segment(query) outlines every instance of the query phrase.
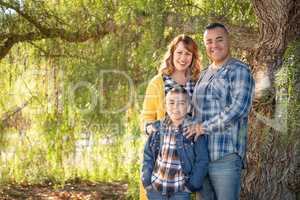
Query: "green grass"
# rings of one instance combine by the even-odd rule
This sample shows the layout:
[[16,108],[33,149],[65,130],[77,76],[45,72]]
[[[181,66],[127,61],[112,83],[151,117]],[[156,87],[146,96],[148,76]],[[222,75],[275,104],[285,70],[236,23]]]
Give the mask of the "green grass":
[[[116,181],[123,181],[128,183],[128,188],[127,195],[128,199],[138,199],[140,163],[141,151],[143,144],[143,138],[139,135],[137,114],[132,121],[126,123],[118,133],[106,134],[100,131],[104,129],[92,133],[91,138],[93,144],[88,148],[82,148],[81,153],[75,154],[76,142],[81,137],[79,129],[71,129],[65,128],[65,125],[49,126],[45,129],[35,129],[27,130],[25,135],[22,140],[17,130],[10,129],[2,132],[1,145],[0,174],[0,184],[11,183],[18,183],[37,184],[51,181],[54,185],[63,186],[66,181],[75,179],[96,181],[105,181],[109,182]],[[10,156],[6,153],[10,151]]]

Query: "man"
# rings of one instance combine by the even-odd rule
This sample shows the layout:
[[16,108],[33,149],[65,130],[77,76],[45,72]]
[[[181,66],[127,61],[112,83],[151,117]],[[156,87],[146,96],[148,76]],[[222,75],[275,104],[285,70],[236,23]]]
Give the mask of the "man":
[[[189,128],[187,132],[187,137],[192,137],[195,130],[197,132],[196,138],[202,134],[207,134],[209,139],[209,143],[208,147],[210,160],[208,176],[205,181],[201,195],[206,200],[216,199],[221,200],[234,200],[239,199],[240,187],[241,171],[244,165],[245,155],[246,151],[248,118],[254,92],[254,81],[248,66],[244,63],[231,57],[230,50],[229,34],[225,26],[219,23],[214,23],[207,26],[204,33],[204,41],[206,49],[206,53],[212,62],[207,69],[203,71],[195,87],[193,98],[193,104],[195,112],[195,119],[197,124]],[[196,196],[199,200],[200,193]]]

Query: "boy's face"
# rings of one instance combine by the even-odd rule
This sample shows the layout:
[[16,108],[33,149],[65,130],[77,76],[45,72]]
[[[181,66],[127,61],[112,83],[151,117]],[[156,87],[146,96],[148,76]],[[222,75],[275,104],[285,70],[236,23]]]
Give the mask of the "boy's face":
[[183,120],[188,111],[189,103],[185,94],[175,93],[168,93],[166,97],[166,109],[167,113],[170,117],[173,123],[174,122],[178,121]]

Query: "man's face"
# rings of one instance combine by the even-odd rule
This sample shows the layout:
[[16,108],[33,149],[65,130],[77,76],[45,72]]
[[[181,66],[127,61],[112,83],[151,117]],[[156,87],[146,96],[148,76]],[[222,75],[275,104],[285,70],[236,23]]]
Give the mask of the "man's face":
[[189,103],[187,99],[186,95],[178,93],[168,93],[166,97],[166,109],[167,113],[170,117],[172,121],[172,122],[177,121],[184,119],[184,118],[188,111]]
[[214,64],[219,65],[224,64],[224,63],[230,56],[230,49],[229,51],[230,46],[229,41],[228,34],[223,28],[217,27],[217,28],[206,30],[204,34],[204,43],[206,48],[206,52],[208,56],[212,61]]

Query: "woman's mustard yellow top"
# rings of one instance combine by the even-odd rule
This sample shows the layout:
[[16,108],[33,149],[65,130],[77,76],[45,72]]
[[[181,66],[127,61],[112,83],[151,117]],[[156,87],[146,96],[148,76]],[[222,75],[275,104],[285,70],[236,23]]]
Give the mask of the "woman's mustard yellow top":
[[[160,73],[151,79],[147,87],[146,92],[143,103],[143,108],[141,116],[141,128],[144,132],[145,124],[145,123],[157,120],[159,120],[165,117],[166,108],[165,107],[165,94],[164,83],[162,75]],[[140,183],[140,194],[139,199],[142,200],[147,200],[146,192],[141,182]]]
[[165,117],[166,108],[165,107],[165,94],[164,83],[163,79],[162,74],[159,73],[151,79],[146,90],[146,92],[143,104],[143,108],[141,117],[142,123],[142,127],[144,127],[145,123],[157,120],[159,120]]

